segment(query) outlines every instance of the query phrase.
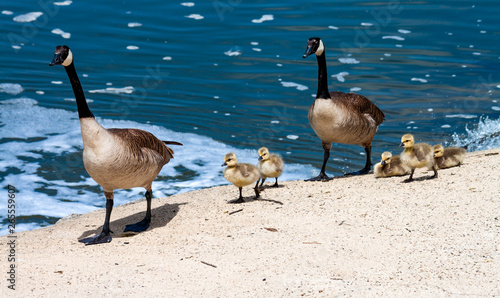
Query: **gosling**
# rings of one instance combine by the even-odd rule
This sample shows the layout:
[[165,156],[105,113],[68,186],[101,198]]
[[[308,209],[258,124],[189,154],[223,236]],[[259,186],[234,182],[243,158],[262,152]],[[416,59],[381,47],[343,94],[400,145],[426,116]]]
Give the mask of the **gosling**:
[[253,182],[257,181],[254,188],[255,194],[255,199],[259,199],[260,195],[258,186],[260,178],[259,170],[254,165],[243,163],[238,164],[236,155],[233,153],[227,153],[224,158],[224,162],[221,166],[227,166],[224,172],[224,178],[230,182],[234,185],[239,188],[239,198],[230,203],[243,203],[245,202],[242,195],[242,188],[253,183]]
[[437,169],[435,166],[433,153],[432,148],[429,144],[423,143],[414,144],[414,138],[412,134],[405,134],[401,140],[400,147],[404,147],[404,151],[400,154],[401,161],[411,169],[410,176],[409,178],[403,181],[403,182],[407,183],[413,181],[413,175],[416,168],[423,168],[425,167],[434,171],[434,175],[427,179],[433,179],[438,177]]
[[433,147],[435,166],[440,169],[448,168],[461,165],[467,151],[463,148],[453,147],[448,148],[444,148],[439,144],[434,146]]
[[401,176],[410,174],[411,170],[406,164],[402,163],[399,155],[392,156],[391,152],[385,152],[380,156],[382,157],[381,162],[376,164],[374,168],[374,174],[376,178],[396,176]]
[[258,159],[259,161],[257,165],[262,181],[261,179],[260,189],[263,190],[263,184],[267,178],[275,178],[276,180],[275,184],[271,187],[278,187],[278,177],[280,177],[283,171],[284,164],[282,158],[274,154],[270,154],[268,149],[265,147],[263,147],[258,150],[259,157]]

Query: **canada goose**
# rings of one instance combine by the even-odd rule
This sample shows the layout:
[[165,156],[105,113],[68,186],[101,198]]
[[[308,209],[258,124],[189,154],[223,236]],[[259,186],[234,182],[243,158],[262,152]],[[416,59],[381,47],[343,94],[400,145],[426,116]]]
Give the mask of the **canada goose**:
[[357,144],[364,147],[366,154],[366,163],[364,168],[357,172],[351,173],[349,175],[365,174],[369,172],[371,167],[371,144],[378,127],[383,121],[385,117],[384,113],[374,104],[364,96],[353,93],[333,92],[328,92],[328,82],[325,52],[325,47],[322,41],[319,37],[313,37],[308,40],[308,45],[303,58],[305,58],[314,53],[316,55],[318,63],[318,86],[316,99],[309,109],[308,117],[311,126],[316,134],[321,140],[324,151],[324,159],[320,174],[317,177],[306,180],[310,181],[327,180],[331,179],[326,175],[325,170],[330,153],[331,143]]
[[257,182],[254,188],[255,194],[256,195],[255,199],[259,198],[260,194],[259,192],[258,185],[260,178],[259,172],[257,168],[253,165],[245,163],[238,163],[236,155],[233,153],[227,153],[224,158],[224,162],[221,166],[228,166],[224,170],[224,178],[230,182],[234,185],[239,188],[239,198],[232,203],[243,203],[245,202],[242,195],[242,187],[249,185],[256,181]]
[[273,187],[278,187],[278,177],[282,174],[283,170],[283,162],[282,158],[274,154],[270,154],[268,149],[265,147],[263,147],[258,150],[259,157],[258,159],[259,161],[257,166],[260,173],[262,179],[260,187],[261,189],[265,180],[269,177],[275,177],[276,181]]
[[439,144],[434,146],[433,145],[433,150],[434,154],[435,164],[438,169],[450,168],[462,164],[464,158],[467,151],[463,148],[453,147],[448,148],[444,148]]
[[408,179],[404,180],[404,182],[409,182],[413,181],[413,175],[416,168],[421,168],[426,167],[430,170],[431,168],[435,174],[428,179],[438,178],[437,169],[434,164],[434,160],[432,148],[429,144],[423,143],[414,144],[414,138],[412,134],[405,134],[401,140],[400,147],[404,147],[404,151],[400,154],[401,161],[405,164],[411,169],[410,176]]
[[147,208],[145,218],[137,223],[126,226],[125,231],[141,232],[148,228],[151,220],[152,183],[162,168],[173,156],[173,150],[164,144],[183,145],[176,142],[161,141],[149,132],[137,129],[105,129],[95,119],[87,104],[84,93],[74,66],[73,55],[68,46],[56,46],[54,57],[50,65],[63,65],[71,83],[75,97],[80,121],[83,144],[83,161],[85,168],[91,177],[103,188],[106,199],[106,212],[104,224],[101,233],[96,236],[78,240],[88,245],[111,242],[112,238],[109,225],[111,212],[113,207],[114,189],[126,189],[136,187],[144,187],[146,191]]
[[380,156],[382,157],[381,162],[376,164],[374,167],[374,173],[375,177],[382,177],[401,176],[405,175],[410,174],[411,170],[407,165],[402,163],[399,155],[392,156],[391,152],[385,152]]

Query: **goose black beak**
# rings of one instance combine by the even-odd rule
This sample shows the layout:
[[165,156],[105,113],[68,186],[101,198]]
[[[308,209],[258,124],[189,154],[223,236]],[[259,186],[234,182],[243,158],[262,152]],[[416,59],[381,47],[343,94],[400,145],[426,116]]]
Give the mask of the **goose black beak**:
[[385,159],[384,161],[383,159],[381,162],[381,166],[382,164],[384,166],[386,163]]
[[56,55],[55,53],[52,61],[49,65],[49,66],[58,65],[62,64],[63,62],[63,58],[62,60],[61,55],[60,53],[56,53]]
[[224,167],[222,166],[227,166],[227,163],[225,162],[220,166]]
[[400,147],[404,147],[404,143],[402,141],[399,146]]
[[259,156],[258,160],[261,161],[263,159],[262,156]]
[[303,56],[303,58],[305,58],[314,53],[313,52],[312,46],[308,46]]

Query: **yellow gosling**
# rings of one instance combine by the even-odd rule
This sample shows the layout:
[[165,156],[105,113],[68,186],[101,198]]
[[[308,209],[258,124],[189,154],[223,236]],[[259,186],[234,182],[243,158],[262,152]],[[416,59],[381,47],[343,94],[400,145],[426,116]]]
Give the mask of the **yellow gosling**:
[[399,155],[392,156],[391,152],[384,152],[381,156],[382,158],[380,163],[377,163],[374,167],[374,173],[375,177],[380,178],[382,177],[401,176],[410,174],[411,170],[406,164],[402,163]]
[[400,157],[403,163],[411,169],[410,176],[408,179],[404,180],[405,183],[413,181],[413,175],[416,168],[426,168],[434,170],[434,175],[428,179],[433,179],[438,177],[437,169],[434,165],[434,158],[432,148],[429,144],[423,143],[414,144],[414,138],[412,134],[405,134],[401,140],[400,147],[404,147],[404,151],[401,153]]
[[258,185],[260,178],[259,170],[253,165],[245,163],[238,164],[236,155],[233,153],[227,153],[224,158],[224,162],[221,166],[227,166],[224,172],[224,178],[230,182],[234,185],[239,188],[239,198],[231,203],[243,203],[245,202],[242,195],[242,189],[243,187],[251,184],[256,181],[257,182],[254,188],[255,194],[255,199],[259,198],[260,194],[259,192]]
[[463,148],[453,147],[448,148],[444,148],[439,144],[434,146],[433,147],[434,157],[436,168],[441,169],[448,168],[461,165],[465,156],[467,151]]
[[273,187],[278,187],[278,178],[282,174],[284,165],[282,158],[275,154],[270,154],[268,149],[265,147],[263,147],[258,150],[259,157],[259,161],[257,166],[261,176],[262,180],[260,185],[260,189],[263,189],[263,184],[267,178],[275,178],[276,181]]

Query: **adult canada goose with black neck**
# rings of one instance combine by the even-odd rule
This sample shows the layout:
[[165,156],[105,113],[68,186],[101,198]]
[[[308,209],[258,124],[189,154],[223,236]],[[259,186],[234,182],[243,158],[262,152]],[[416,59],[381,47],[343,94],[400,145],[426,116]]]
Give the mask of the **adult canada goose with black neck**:
[[318,86],[316,99],[309,109],[308,118],[312,128],[321,141],[324,152],[324,159],[320,174],[316,177],[306,180],[311,181],[327,180],[331,179],[326,175],[325,170],[330,153],[331,143],[357,144],[364,147],[366,154],[366,163],[364,168],[348,175],[365,174],[369,172],[371,167],[371,144],[378,127],[383,121],[385,117],[383,112],[367,98],[361,95],[353,93],[333,92],[329,92],[325,51],[325,47],[322,41],[319,37],[313,37],[308,40],[308,45],[306,51],[302,57],[305,58],[312,54],[316,55],[318,63]]
[[84,93],[76,72],[73,60],[73,55],[68,46],[56,46],[54,57],[50,65],[63,65],[70,80],[75,97],[80,121],[83,144],[83,161],[85,168],[91,177],[103,188],[106,199],[106,212],[104,224],[101,233],[95,236],[79,240],[87,245],[111,242],[112,238],[109,225],[113,202],[115,189],[126,189],[136,187],[144,187],[146,191],[147,210],[145,218],[140,222],[126,226],[125,231],[141,232],[149,227],[151,220],[152,183],[162,168],[173,156],[174,151],[165,144],[183,145],[177,142],[161,141],[149,132],[137,129],[106,129],[99,124],[90,110],[87,104]]

